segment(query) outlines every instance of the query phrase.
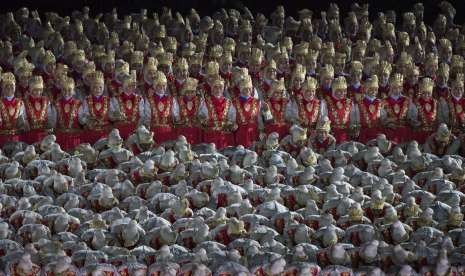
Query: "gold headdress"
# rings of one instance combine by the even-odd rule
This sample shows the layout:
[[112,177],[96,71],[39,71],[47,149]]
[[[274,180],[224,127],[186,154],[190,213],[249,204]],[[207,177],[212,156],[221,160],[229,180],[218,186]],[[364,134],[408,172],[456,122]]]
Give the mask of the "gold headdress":
[[32,89],[43,89],[44,87],[44,85],[43,80],[41,76],[34,76],[30,79],[29,84],[29,88]]
[[426,77],[422,79],[420,83],[420,92],[425,92],[423,91],[432,92],[434,87],[434,82],[431,78],[427,77]]
[[306,90],[315,90],[317,87],[317,81],[316,79],[312,77],[308,77],[304,83],[303,85],[303,89]]
[[336,77],[332,83],[332,90],[334,91],[339,90],[343,90],[347,89],[347,83],[345,77],[342,76]]
[[328,117],[324,117],[317,123],[316,130],[319,131],[324,131],[329,133],[331,129],[331,122]]
[[183,85],[182,89],[182,93],[185,93],[187,91],[195,91],[197,90],[198,80],[194,78],[188,77],[190,78],[187,78]]
[[392,75],[389,81],[391,86],[403,86],[404,78],[403,80],[403,75],[399,73],[396,73]]

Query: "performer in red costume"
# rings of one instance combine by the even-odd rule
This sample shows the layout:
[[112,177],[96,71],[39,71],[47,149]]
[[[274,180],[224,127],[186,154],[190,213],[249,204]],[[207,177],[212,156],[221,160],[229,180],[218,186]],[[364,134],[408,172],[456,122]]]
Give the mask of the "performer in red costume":
[[111,128],[110,114],[114,112],[110,102],[110,97],[103,95],[105,86],[103,73],[100,71],[95,71],[89,75],[90,85],[90,95],[85,98],[82,111],[79,116],[79,120],[85,129],[81,136],[81,142],[95,143],[99,139],[106,137]]
[[337,77],[332,83],[332,92],[331,96],[326,97],[326,101],[328,106],[328,116],[331,122],[333,130],[333,134],[336,139],[337,143],[341,143],[350,140],[354,130],[356,126],[356,122],[354,106],[353,101],[346,96],[347,90],[347,85],[346,81],[344,77]]
[[402,94],[403,84],[403,76],[397,72],[396,74],[392,75],[390,81],[390,89],[389,96],[384,101],[383,106],[385,110],[385,113],[382,118],[382,123],[386,135],[389,140],[399,144],[410,140],[410,129],[407,120],[407,116],[412,104],[410,99]]
[[27,124],[28,131],[23,134],[21,140],[28,144],[32,144],[40,141],[46,136],[50,134],[56,122],[56,113],[48,97],[42,95],[44,87],[44,84],[41,76],[33,76],[29,85],[29,94],[25,97],[24,102],[26,110]]
[[260,101],[252,96],[253,90],[252,81],[250,77],[244,77],[240,83],[240,96],[233,99],[233,104],[236,110],[236,119],[238,127],[235,133],[235,141],[236,145],[242,145],[247,148],[251,146],[256,141],[259,139],[259,134],[263,133],[263,123],[260,115],[261,107]]
[[79,123],[79,114],[82,113],[82,102],[74,97],[75,91],[75,84],[73,78],[66,77],[61,80],[61,86],[62,95],[55,103],[55,107],[57,114],[57,121],[55,129],[56,140],[63,150],[67,151],[72,150],[81,143],[81,127]]
[[465,132],[465,98],[463,97],[464,93],[464,73],[458,73],[452,83],[451,88],[451,96],[447,100],[443,98],[440,99],[439,118],[440,122],[445,123],[449,126],[451,130],[454,135],[459,136]]
[[155,76],[153,89],[150,89],[146,105],[147,124],[149,125],[155,136],[154,138],[156,143],[160,144],[167,141],[176,139],[176,131],[174,127],[174,122],[179,120],[179,108],[175,98],[167,94],[167,79],[164,73],[159,70]]
[[174,71],[174,81],[169,84],[170,91],[171,95],[176,96],[181,96],[181,91],[184,84],[186,80],[189,76],[189,66],[186,59],[184,58],[180,58],[176,61]]
[[176,130],[177,136],[182,135],[186,137],[187,141],[191,144],[197,144],[202,142],[202,130],[200,127],[200,119],[199,115],[201,103],[200,97],[197,96],[197,89],[198,81],[197,79],[188,77],[183,84],[180,95],[177,99],[178,99],[179,109],[179,117],[180,121],[176,122],[177,126]]
[[362,98],[364,99],[357,104],[358,124],[360,127],[358,139],[361,143],[366,143],[371,140],[376,138],[379,134],[383,132],[382,128],[380,128],[381,118],[381,113],[384,112],[383,105],[383,101],[377,98],[378,90],[378,79],[376,75],[375,74],[365,82],[366,95]]
[[438,101],[431,96],[433,95],[434,81],[430,78],[423,78],[420,83],[419,87],[420,91],[420,97],[414,100],[413,108],[411,114],[411,123],[413,127],[412,135],[412,139],[416,140],[419,144],[423,144],[430,135],[437,130],[438,124]]
[[143,124],[145,119],[145,103],[142,97],[136,94],[137,84],[137,74],[135,70],[131,70],[131,75],[127,75],[123,77],[122,93],[113,98],[112,99],[112,104],[115,108],[115,113],[110,115],[116,120],[115,127],[119,129],[121,137],[125,139],[131,135],[137,127],[139,125]]
[[0,126],[0,146],[2,146],[9,141],[16,142],[20,140],[20,130],[26,128],[26,113],[24,104],[22,100],[15,97],[16,80],[13,74],[9,72],[2,74],[1,84],[2,92],[2,98],[0,102],[0,113],[1,117]]
[[272,59],[266,67],[265,67],[263,76],[262,81],[259,87],[259,96],[262,100],[266,99],[271,96],[269,94],[271,87],[272,82],[276,79],[277,69],[276,62]]
[[325,100],[320,100],[316,98],[316,94],[317,80],[311,77],[307,77],[307,79],[304,83],[302,87],[302,99],[296,99],[294,102],[295,108],[294,106],[293,111],[298,112],[295,115],[295,121],[303,127],[307,129],[307,132],[309,136],[313,135],[314,130],[319,120],[327,115],[327,108]]
[[284,82],[284,78],[280,78],[282,79],[273,81],[271,91],[272,96],[266,100],[263,108],[265,111],[263,115],[265,124],[265,133],[268,134],[274,132],[278,133],[281,138],[289,134],[289,129],[291,125],[292,121],[292,110],[293,106],[291,101],[286,97],[286,88]]
[[200,116],[204,126],[203,137],[203,143],[214,143],[217,149],[222,149],[226,147],[234,145],[234,137],[233,130],[237,129],[236,118],[236,111],[230,100],[224,97],[224,81],[220,78],[216,78],[212,85],[212,92],[210,96],[205,96],[205,100],[201,107]]

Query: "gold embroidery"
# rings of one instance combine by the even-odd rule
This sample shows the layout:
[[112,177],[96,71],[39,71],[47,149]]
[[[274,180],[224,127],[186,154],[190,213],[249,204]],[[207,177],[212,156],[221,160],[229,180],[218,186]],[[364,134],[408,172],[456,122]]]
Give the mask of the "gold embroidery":
[[401,107],[396,102],[393,106],[389,104],[389,99],[385,99],[383,102],[383,106],[387,107],[386,108],[386,111],[389,119],[394,120],[399,124],[403,124],[405,123],[405,119],[407,114],[409,101],[408,98],[404,98],[404,100]]
[[[349,121],[351,109],[351,105],[352,101],[348,98],[344,99],[345,103],[343,104],[339,100],[336,105],[340,106],[341,107],[336,109],[334,101],[335,100],[330,97],[328,99],[329,110],[333,111],[330,114],[330,120],[332,117],[332,120],[333,128],[337,129],[346,128]],[[340,113],[341,109],[345,109],[343,111],[342,118]]]
[[43,97],[39,98],[34,104],[34,106],[32,106],[32,102],[29,96],[26,99],[26,105],[27,109],[26,109],[31,129],[42,129],[46,127],[47,117],[47,113],[49,102],[47,98]]
[[129,114],[129,122],[135,122],[138,120],[139,114],[139,109],[138,107],[141,100],[141,97],[137,95],[134,96],[134,99],[129,99],[125,101],[123,99],[122,95],[117,98],[119,106],[124,117],[126,120],[128,117],[128,112]]
[[[59,120],[58,123],[60,127],[65,129],[69,129],[73,128],[73,125],[77,116],[78,110],[81,104],[80,101],[76,100],[71,100],[71,105],[68,103],[66,103],[63,108],[62,105],[60,101],[56,104],[57,111]],[[65,115],[67,115],[67,120],[65,119]]]
[[[303,123],[303,125],[308,127],[312,126],[316,124],[319,113],[320,103],[318,100],[314,100],[310,102],[308,102],[304,107],[303,100],[299,100],[301,101],[298,101],[299,107],[300,119]],[[307,115],[310,114],[310,117]]]
[[19,116],[19,112],[23,103],[20,99],[15,99],[15,106],[13,107],[8,107],[8,112],[6,112],[6,108],[4,102],[0,100],[0,109],[2,118],[3,128],[9,130],[13,130],[16,126],[16,122]]
[[421,100],[417,100],[415,103],[418,111],[418,114],[421,120],[423,130],[428,131],[433,131],[436,123],[437,106],[437,102],[434,98],[431,106],[431,103],[421,104]]
[[[200,104],[200,102],[199,98],[195,98],[194,101],[196,102],[194,102],[190,100],[187,103],[187,105],[182,97],[180,97],[178,103],[179,101],[180,112],[182,116],[181,119],[184,122],[182,123],[186,125],[190,122],[191,124],[189,125],[193,125],[192,122],[197,118],[190,118],[191,115],[188,113],[194,108],[194,104],[195,104],[195,108],[198,109]],[[192,115],[195,116],[196,116],[196,114]]]
[[[166,125],[169,123],[168,120],[170,114],[172,103],[172,98],[168,98],[166,104],[166,108],[162,101],[164,99],[160,99],[160,101],[157,105],[154,100],[155,96],[148,97],[151,108],[152,122],[151,124],[154,126],[161,125]],[[162,108],[159,108],[160,103],[162,106]]]
[[271,99],[267,101],[268,106],[272,107],[271,108],[271,110],[275,123],[281,124],[279,123],[285,123],[284,120],[284,118],[285,108],[287,104],[287,100],[285,99],[284,99],[280,102],[276,102],[272,103]]
[[[94,106],[94,101],[93,96],[89,96],[88,98],[87,96],[87,102],[88,104],[90,117],[97,122],[98,126],[101,127],[108,124],[107,116],[108,114],[109,98],[105,96],[101,96],[105,98],[103,98],[103,105],[102,112],[95,104]],[[101,103],[97,103],[99,104],[101,108],[102,107]]]
[[223,130],[225,124],[227,120],[226,119],[227,114],[229,110],[231,102],[227,99],[225,99],[225,106],[222,112],[221,121],[220,120],[216,111],[214,107],[210,97],[205,98],[209,115],[211,114],[213,125],[213,130],[218,131]]
[[[254,99],[252,99],[252,109],[247,119],[244,114],[244,110],[246,112],[250,111],[250,105],[248,102],[244,104],[244,108],[241,104],[238,98],[236,98],[234,102],[234,104],[237,110],[238,114],[239,115],[237,119],[238,119],[240,125],[246,125],[250,120],[250,118],[253,118],[257,116],[258,102]],[[247,109],[246,107],[248,107],[248,111]]]
[[366,124],[366,127],[371,128],[377,125],[378,121],[380,117],[380,112],[383,105],[383,103],[382,103],[377,100],[376,101],[369,105],[368,110],[364,102],[363,101],[359,103],[359,109],[361,114],[361,118],[364,118],[364,122],[362,123]]

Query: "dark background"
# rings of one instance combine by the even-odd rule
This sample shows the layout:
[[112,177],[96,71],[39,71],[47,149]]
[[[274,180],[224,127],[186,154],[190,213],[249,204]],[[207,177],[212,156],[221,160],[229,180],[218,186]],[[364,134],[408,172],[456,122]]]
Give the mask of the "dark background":
[[[274,9],[278,5],[284,5],[287,15],[291,15],[296,16],[296,12],[300,9],[305,8],[318,12],[322,10],[326,10],[330,2],[337,3],[340,8],[341,14],[349,10],[352,1],[332,0],[334,1],[294,0],[244,0],[193,0],[189,1],[185,0],[78,0],[63,0],[59,1],[55,0],[3,0],[0,6],[0,12],[12,11],[24,6],[26,6],[32,9],[37,9],[41,12],[48,11],[55,11],[62,15],[69,15],[73,10],[80,9],[86,5],[90,7],[93,13],[97,13],[110,11],[114,7],[118,7],[119,14],[137,12],[142,8],[146,8],[149,12],[160,11],[162,6],[166,6],[170,7],[175,11],[179,11],[184,14],[191,8],[197,9],[201,16],[205,15],[209,15],[220,8],[238,8],[245,3],[254,14],[260,12],[268,16]],[[430,23],[437,17],[437,4],[441,2],[438,0],[427,0],[423,1],[413,0],[376,0],[368,1],[357,1],[360,3],[370,3],[370,12],[371,16],[375,16],[377,12],[391,9],[396,11],[400,14],[407,11],[411,10],[413,5],[418,2],[423,2],[425,7],[425,22]],[[465,0],[452,0],[448,2],[451,2],[457,10],[456,23],[463,24],[465,21]]]

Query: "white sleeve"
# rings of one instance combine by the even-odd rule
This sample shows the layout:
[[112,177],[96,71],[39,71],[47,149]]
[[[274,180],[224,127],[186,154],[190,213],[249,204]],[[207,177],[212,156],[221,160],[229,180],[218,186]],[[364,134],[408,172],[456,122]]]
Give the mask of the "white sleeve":
[[418,110],[416,106],[412,101],[411,103],[410,101],[408,110],[407,115],[408,120],[414,124],[415,125],[419,124],[418,119]]
[[320,116],[319,121],[328,116],[328,111],[327,104],[325,100],[321,99],[320,102]]
[[28,123],[26,111],[25,106],[23,101],[22,103],[19,112],[18,117],[18,121],[19,123],[24,125],[28,125]]
[[55,109],[53,105],[49,103],[48,110],[48,121],[49,127],[54,128],[56,127],[57,119],[57,114]]
[[231,102],[228,112],[228,114],[227,114],[229,122],[233,123],[234,125],[236,122],[236,110],[233,104]]
[[87,123],[89,111],[89,110],[86,99],[82,103],[81,108],[79,110],[78,118],[80,123],[83,125],[85,125]]
[[284,116],[286,121],[292,123],[293,123],[296,117],[295,115],[296,115],[295,105],[293,100],[289,100],[287,104],[286,105],[285,112]]
[[173,97],[172,100],[173,105],[172,110],[172,115],[176,123],[177,122],[180,120],[180,115],[179,106],[177,102],[176,98]]
[[356,127],[360,127],[360,113],[358,104],[353,103],[352,112],[351,110],[350,118],[350,122],[351,126]]
[[200,106],[199,109],[199,114],[200,118],[201,118],[206,121],[208,120],[208,115],[209,117],[208,111],[207,104],[206,106],[205,100],[201,100]]
[[139,110],[139,115],[140,119],[139,120],[139,125],[144,124],[145,124],[146,120],[145,102],[144,98],[142,96],[138,106]]
[[118,119],[119,118],[115,118],[115,114],[119,111],[119,104],[116,98],[115,97],[111,97],[110,100],[109,117],[111,121],[114,121]]
[[438,122],[440,123],[444,123],[448,124],[450,123],[449,112],[449,107],[447,101],[446,101],[443,99],[441,99],[438,103]]
[[146,97],[144,100],[144,105],[145,105],[144,109],[145,113],[145,124],[147,127],[148,128],[150,127],[151,117],[151,109],[150,102]]

